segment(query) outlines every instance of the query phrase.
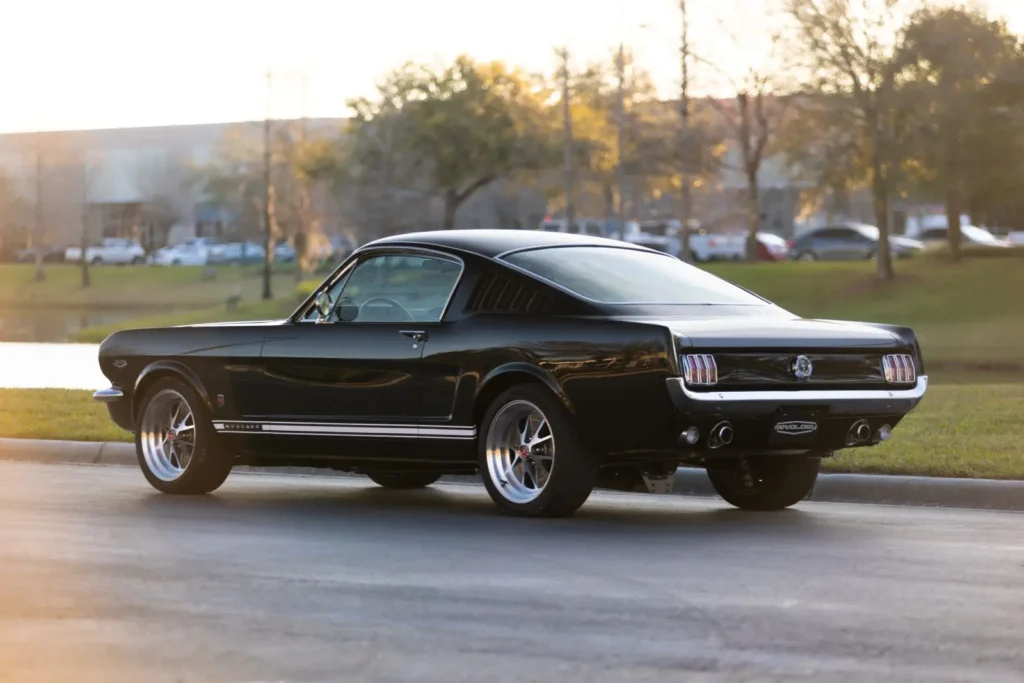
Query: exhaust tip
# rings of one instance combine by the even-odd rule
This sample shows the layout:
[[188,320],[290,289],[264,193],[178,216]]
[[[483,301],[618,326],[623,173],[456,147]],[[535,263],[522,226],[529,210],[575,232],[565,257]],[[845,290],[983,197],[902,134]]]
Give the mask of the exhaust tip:
[[846,441],[848,445],[853,445],[866,443],[871,437],[872,433],[870,426],[867,420],[862,419],[854,423],[850,428],[848,432]]
[[719,438],[722,440],[723,444],[727,445],[731,443],[733,439],[733,431],[730,426],[726,425],[721,428],[719,432]]
[[713,427],[710,431],[708,439],[708,447],[712,449],[718,449],[732,442],[733,438],[733,431],[730,422],[720,422]]
[[890,425],[886,424],[879,428],[877,435],[879,441],[886,441],[890,438],[892,430]]

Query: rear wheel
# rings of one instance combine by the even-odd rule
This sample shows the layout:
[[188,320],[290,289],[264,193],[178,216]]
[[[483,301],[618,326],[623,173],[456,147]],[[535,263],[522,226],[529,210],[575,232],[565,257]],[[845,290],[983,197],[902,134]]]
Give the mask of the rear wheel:
[[368,478],[382,487],[392,489],[414,489],[427,487],[434,483],[440,478],[441,474],[430,472],[372,472],[367,474]]
[[517,516],[540,517],[569,517],[584,504],[596,484],[599,467],[596,457],[583,446],[567,410],[548,390],[539,386],[526,384],[512,387],[498,396],[490,406],[481,423],[480,466],[485,486],[491,498],[502,512]]
[[796,504],[808,496],[814,487],[820,466],[820,457],[767,456],[738,458],[727,463],[716,463],[707,467],[707,474],[717,493],[730,504],[741,509],[762,511],[779,510]]
[[817,260],[817,255],[813,252],[803,252],[799,254],[798,259],[800,261],[811,262]]
[[156,381],[148,390],[140,403],[136,442],[138,462],[147,481],[159,491],[170,494],[198,495],[214,491],[224,482],[231,470],[232,461],[228,454],[218,448],[217,435],[213,429],[205,406],[191,387],[178,379],[167,378]]

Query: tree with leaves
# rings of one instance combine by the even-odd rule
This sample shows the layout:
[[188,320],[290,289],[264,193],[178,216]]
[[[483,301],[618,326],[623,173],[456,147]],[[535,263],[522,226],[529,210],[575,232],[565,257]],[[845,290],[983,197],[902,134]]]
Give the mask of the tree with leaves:
[[894,275],[889,238],[890,232],[890,204],[899,170],[901,143],[906,134],[906,110],[899,87],[897,54],[904,39],[904,16],[912,0],[785,0],[787,10],[795,22],[797,30],[796,48],[812,78],[812,87],[818,97],[814,111],[820,115],[845,120],[853,133],[852,150],[856,163],[866,169],[879,236],[876,258],[879,279],[891,279]]
[[499,178],[507,177],[518,171],[551,166],[557,155],[557,144],[552,124],[541,112],[540,100],[528,77],[498,63],[478,64],[466,56],[460,56],[451,65],[435,69],[410,63],[391,73],[380,86],[376,98],[353,100],[349,105],[355,112],[350,133],[359,141],[374,140],[374,144],[355,145],[355,163],[365,167],[390,165],[385,174],[393,182],[395,158],[383,159],[382,151],[402,154],[406,172],[413,168],[422,169],[433,181],[433,189],[443,200],[445,229],[454,227],[456,212],[475,191]]
[[950,254],[954,260],[959,259],[961,242],[961,215],[964,211],[968,177],[976,171],[987,176],[985,169],[995,167],[1006,170],[999,153],[969,165],[970,149],[992,149],[985,139],[997,136],[997,144],[1006,149],[1006,125],[1000,125],[1003,113],[990,94],[1017,64],[1018,38],[1009,32],[1004,22],[991,20],[979,10],[954,7],[939,8],[928,6],[913,14],[906,28],[905,39],[896,58],[906,83],[905,90],[915,96],[916,152],[923,165],[940,183],[945,206]]

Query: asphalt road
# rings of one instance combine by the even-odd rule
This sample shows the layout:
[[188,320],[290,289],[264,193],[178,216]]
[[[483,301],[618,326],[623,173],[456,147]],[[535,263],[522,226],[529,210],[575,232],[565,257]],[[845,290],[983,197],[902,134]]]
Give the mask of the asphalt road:
[[234,474],[215,496],[183,500],[153,493],[137,471],[118,467],[0,463],[0,681],[156,682],[169,681],[544,681],[879,681],[1024,680],[1024,514],[806,503],[783,513],[760,515],[734,511],[718,500],[597,493],[574,520],[540,521],[500,517],[479,487],[452,485],[411,493],[389,493],[360,480]]

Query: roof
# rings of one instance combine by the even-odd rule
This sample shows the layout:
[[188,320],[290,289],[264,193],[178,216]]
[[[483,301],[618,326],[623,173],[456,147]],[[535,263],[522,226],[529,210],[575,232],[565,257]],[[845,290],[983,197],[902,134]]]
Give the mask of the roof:
[[528,248],[562,246],[602,246],[625,247],[647,250],[641,246],[606,238],[536,230],[518,230],[478,229],[476,230],[441,230],[402,234],[382,238],[366,244],[365,247],[385,245],[422,246],[461,250],[489,258],[493,258],[505,252]]

